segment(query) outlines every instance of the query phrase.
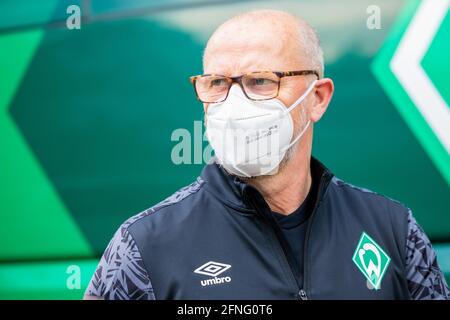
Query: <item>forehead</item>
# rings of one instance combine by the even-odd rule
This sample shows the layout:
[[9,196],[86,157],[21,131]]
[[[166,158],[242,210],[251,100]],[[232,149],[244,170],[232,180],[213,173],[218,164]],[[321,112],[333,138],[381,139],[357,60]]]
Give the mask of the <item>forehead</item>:
[[268,70],[281,71],[294,70],[301,67],[301,51],[298,47],[298,40],[294,31],[268,24],[254,24],[254,25],[243,23],[227,27],[225,30],[219,30],[210,40],[206,49],[204,59],[204,73],[212,73],[223,74],[229,76],[234,76],[253,71]]

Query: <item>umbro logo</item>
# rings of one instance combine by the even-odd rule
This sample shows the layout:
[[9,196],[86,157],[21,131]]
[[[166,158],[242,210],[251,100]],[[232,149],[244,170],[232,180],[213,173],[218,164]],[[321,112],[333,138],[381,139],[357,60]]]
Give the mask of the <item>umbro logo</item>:
[[201,281],[201,285],[204,286],[220,284],[224,283],[231,282],[231,277],[227,276],[223,277],[216,277],[231,268],[232,265],[210,261],[201,266],[194,270],[194,273],[205,275],[209,276],[214,278],[205,279]]
[[231,268],[231,265],[210,261],[201,266],[195,270],[193,271],[196,273],[210,276],[214,277],[224,272],[230,268]]

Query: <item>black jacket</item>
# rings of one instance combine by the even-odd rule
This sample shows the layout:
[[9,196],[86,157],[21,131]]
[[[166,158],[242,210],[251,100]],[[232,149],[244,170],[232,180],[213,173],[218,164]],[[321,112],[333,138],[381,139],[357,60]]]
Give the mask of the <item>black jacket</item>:
[[[414,231],[416,239],[430,243],[413,218],[409,209],[397,202],[370,191],[352,186],[338,179],[317,160],[311,159],[312,178],[319,180],[314,209],[309,218],[304,250],[303,283],[298,283],[296,275],[299,269],[282,233],[262,196],[255,188],[228,174],[216,164],[208,164],[196,181],[155,206],[127,220],[119,229],[104,254],[85,294],[112,299],[399,299],[422,298],[446,298],[449,294],[442,274],[437,266],[436,257],[431,247],[421,252],[411,237]],[[433,278],[412,272],[409,265],[420,262],[431,269],[435,265],[438,271]],[[428,255],[424,262],[423,253]]]

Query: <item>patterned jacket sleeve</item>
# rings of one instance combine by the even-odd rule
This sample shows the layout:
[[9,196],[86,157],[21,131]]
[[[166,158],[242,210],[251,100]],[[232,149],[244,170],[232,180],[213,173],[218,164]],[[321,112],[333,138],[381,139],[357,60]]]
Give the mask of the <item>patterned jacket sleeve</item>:
[[123,225],[116,233],[108,245],[86,290],[85,295],[103,298],[107,300],[154,300],[155,298],[149,276],[137,246],[132,236],[128,231],[127,225]]
[[450,291],[447,285],[443,274],[438,265],[436,254],[428,238],[413,216],[411,211],[408,212],[408,234],[406,244],[406,275],[410,293],[413,300],[450,300]]

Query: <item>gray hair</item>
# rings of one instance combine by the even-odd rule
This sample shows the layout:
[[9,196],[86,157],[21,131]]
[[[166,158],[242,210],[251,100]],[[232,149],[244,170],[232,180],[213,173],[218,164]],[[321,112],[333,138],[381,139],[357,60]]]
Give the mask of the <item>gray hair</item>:
[[302,50],[304,56],[315,70],[317,70],[321,79],[324,75],[324,62],[323,51],[320,44],[320,39],[317,31],[309,24],[305,21],[301,19],[296,17],[298,21],[298,30],[300,39],[299,40],[299,44]]

